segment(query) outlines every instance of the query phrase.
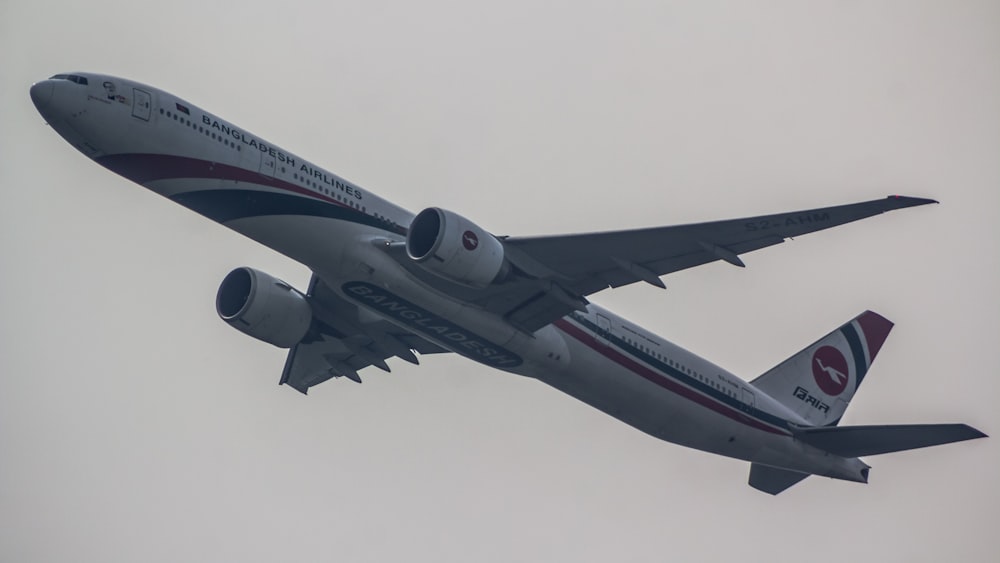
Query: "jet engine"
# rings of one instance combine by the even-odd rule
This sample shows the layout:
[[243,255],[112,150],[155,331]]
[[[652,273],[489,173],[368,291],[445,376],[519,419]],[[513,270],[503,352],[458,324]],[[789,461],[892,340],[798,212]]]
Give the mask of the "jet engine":
[[510,269],[504,257],[504,249],[501,242],[482,228],[456,213],[438,208],[426,208],[411,221],[406,241],[406,248],[408,256],[427,270],[448,280],[472,287],[482,288],[505,276]]
[[222,319],[241,332],[281,348],[290,348],[302,340],[310,327],[313,316],[310,306],[303,295],[286,283],[263,272],[247,267],[242,267],[234,270],[225,277],[218,290],[216,302],[217,312]]

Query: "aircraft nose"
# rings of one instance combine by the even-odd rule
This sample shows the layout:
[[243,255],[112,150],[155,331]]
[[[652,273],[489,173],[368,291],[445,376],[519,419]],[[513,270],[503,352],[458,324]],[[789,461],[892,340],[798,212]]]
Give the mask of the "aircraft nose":
[[34,84],[30,87],[30,96],[36,108],[41,112],[47,107],[53,96],[54,85],[52,80],[45,80]]

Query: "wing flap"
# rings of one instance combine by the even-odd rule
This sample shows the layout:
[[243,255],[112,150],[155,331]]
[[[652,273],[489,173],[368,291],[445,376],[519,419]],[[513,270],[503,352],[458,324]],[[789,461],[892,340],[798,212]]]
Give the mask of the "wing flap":
[[372,365],[387,373],[390,369],[386,360],[396,356],[410,363],[419,363],[414,352],[422,354],[442,353],[446,350],[387,321],[377,320],[362,322],[357,306],[341,298],[316,276],[312,276],[307,296],[315,316],[312,329],[304,340],[289,350],[279,384],[286,384],[306,395],[309,388],[336,377],[344,377],[361,383],[360,371]]
[[326,381],[335,376],[329,365],[316,348],[311,348],[306,345],[299,344],[289,350],[279,384],[286,384],[302,393],[307,394],[309,387],[317,385]]

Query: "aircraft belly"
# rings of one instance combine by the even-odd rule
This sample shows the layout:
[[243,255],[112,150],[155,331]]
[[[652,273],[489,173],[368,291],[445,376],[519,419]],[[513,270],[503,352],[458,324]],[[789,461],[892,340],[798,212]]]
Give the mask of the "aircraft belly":
[[847,459],[824,452],[795,440],[788,434],[767,432],[693,402],[688,398],[657,385],[608,360],[603,354],[570,338],[571,365],[561,373],[535,374],[537,379],[645,433],[668,442],[724,456],[802,472],[850,480],[858,480],[859,471],[867,466],[858,459]]
[[339,271],[345,246],[339,242],[361,236],[375,236],[383,233],[376,229],[340,220],[321,217],[294,215],[271,215],[236,219],[222,224],[240,233],[307,266],[314,271],[321,272]]
[[331,288],[347,300],[397,325],[449,350],[485,365],[520,375],[528,375],[541,371],[559,372],[569,364],[570,355],[563,338],[553,326],[546,326],[530,335],[517,330],[497,315],[434,290],[417,280],[393,258],[381,249],[385,238],[355,231],[352,235],[357,244],[344,245],[345,251],[340,261],[333,268],[310,265]]

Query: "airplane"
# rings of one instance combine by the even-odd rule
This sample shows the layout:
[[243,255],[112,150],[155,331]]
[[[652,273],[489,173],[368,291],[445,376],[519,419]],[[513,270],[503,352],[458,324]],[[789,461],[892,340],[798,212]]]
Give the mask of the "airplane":
[[694,224],[552,236],[495,236],[460,214],[433,206],[414,214],[329,171],[165,91],[123,78],[73,71],[31,85],[30,99],[49,125],[76,149],[103,167],[304,264],[313,272],[306,293],[273,276],[249,267],[237,267],[223,279],[216,296],[217,314],[234,329],[288,351],[279,383],[306,394],[311,387],[339,377],[361,383],[361,370],[372,367],[388,372],[390,358],[418,364],[417,354],[453,353],[509,373],[537,379],[645,433],[668,442],[750,462],[749,486],[774,496],[812,475],[867,484],[870,467],[860,457],[981,438],[987,435],[965,424],[839,426],[839,422],[894,324],[875,312],[865,311],[750,382],[588,301],[588,295],[640,281],[665,289],[661,276],[719,260],[743,268],[742,255],[799,236],[894,210],[935,203],[932,199],[897,196],[845,205]]

